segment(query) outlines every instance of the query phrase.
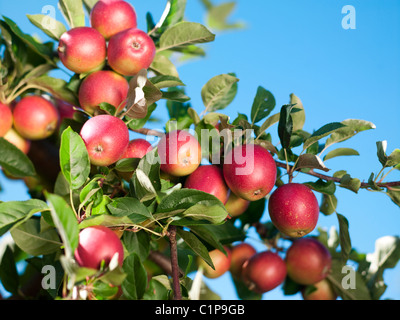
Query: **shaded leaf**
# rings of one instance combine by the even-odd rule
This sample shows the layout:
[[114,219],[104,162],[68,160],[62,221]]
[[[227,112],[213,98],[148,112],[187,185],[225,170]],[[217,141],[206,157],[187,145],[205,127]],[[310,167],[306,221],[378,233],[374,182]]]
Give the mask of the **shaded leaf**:
[[0,152],[0,166],[6,170],[10,174],[15,177],[35,176],[36,172],[33,164],[26,154],[25,154],[18,148],[13,144],[1,137],[0,138],[0,150],[3,152]]
[[269,91],[260,86],[259,86],[251,108],[251,120],[254,125],[256,123],[268,116],[274,108],[276,104],[275,98],[274,98],[273,94]]

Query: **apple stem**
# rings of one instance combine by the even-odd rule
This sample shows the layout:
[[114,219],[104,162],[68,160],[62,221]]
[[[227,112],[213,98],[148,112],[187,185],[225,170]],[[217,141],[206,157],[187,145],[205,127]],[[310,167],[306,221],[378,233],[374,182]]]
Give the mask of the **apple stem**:
[[170,226],[169,229],[169,233],[168,233],[170,244],[171,258],[172,274],[173,282],[174,300],[181,300],[182,298],[179,279],[179,273],[178,258],[177,251],[176,230],[176,226]]

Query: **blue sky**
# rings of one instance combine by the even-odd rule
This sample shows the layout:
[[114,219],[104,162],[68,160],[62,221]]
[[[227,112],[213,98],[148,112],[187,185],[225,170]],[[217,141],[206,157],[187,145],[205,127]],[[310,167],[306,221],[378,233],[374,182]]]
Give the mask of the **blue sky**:
[[[239,80],[238,95],[224,112],[234,118],[238,112],[249,114],[257,87],[261,85],[273,93],[277,102],[277,108],[289,102],[289,96],[292,92],[302,100],[306,113],[305,129],[311,132],[327,123],[351,118],[371,121],[376,125],[376,129],[361,133],[340,146],[358,149],[360,156],[333,159],[325,164],[332,172],[345,169],[354,177],[366,181],[372,172],[377,173],[381,167],[376,155],[376,141],[388,140],[388,154],[395,148],[400,148],[399,122],[400,118],[400,59],[400,1],[356,0],[347,1],[289,0],[272,1],[258,0],[238,0],[236,9],[231,18],[232,22],[239,20],[246,23],[246,28],[238,31],[216,32],[216,42],[204,45],[207,52],[207,57],[179,65],[178,70],[181,80],[187,85],[186,92],[191,98],[192,106],[200,113],[203,109],[200,92],[203,85],[212,77],[222,73],[235,72]],[[353,247],[362,252],[373,252],[375,239],[387,235],[400,235],[400,210],[385,195],[362,190],[357,194],[338,188],[337,195],[339,199],[338,211],[348,219]],[[24,32],[35,34],[47,40],[46,36],[29,23],[25,15],[40,13],[44,5],[56,5],[58,1],[44,0],[1,1],[0,12],[18,23]],[[145,29],[145,13],[150,11],[156,21],[161,16],[165,0],[131,1],[137,11],[139,28]],[[10,182],[0,175],[0,183],[5,190],[0,194],[0,201],[27,199],[27,194],[19,182]],[[394,269],[385,271],[385,278],[389,286],[383,297],[400,299],[400,265]],[[219,279],[206,282],[225,299],[237,299],[228,274]],[[188,0],[186,17],[188,21],[204,22],[205,12],[199,0]],[[342,7],[350,4],[356,9],[356,29],[343,29],[342,24]],[[299,295],[287,297],[281,294],[281,288],[265,293],[263,299],[298,299]],[[321,215],[318,226],[326,228],[337,225],[336,216],[325,217]],[[400,172],[396,171],[389,176],[388,180],[400,180]],[[166,111],[158,107],[156,116],[166,119]],[[276,140],[276,127],[272,127],[271,132]],[[61,14],[57,12],[57,19],[62,20]],[[257,247],[262,250],[263,246],[257,243]],[[262,220],[268,220],[267,214]]]

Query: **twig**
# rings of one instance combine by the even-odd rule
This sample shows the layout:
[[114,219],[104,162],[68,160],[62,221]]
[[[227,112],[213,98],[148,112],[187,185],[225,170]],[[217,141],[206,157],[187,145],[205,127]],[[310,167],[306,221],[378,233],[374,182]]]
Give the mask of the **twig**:
[[129,129],[132,131],[140,134],[147,135],[162,137],[166,134],[164,133],[156,130],[145,128],[142,128],[138,129]]
[[181,300],[182,298],[179,279],[179,273],[178,258],[177,251],[176,230],[176,226],[170,226],[169,231],[170,250],[171,252],[171,260],[172,274],[173,282],[174,300]]
[[[171,261],[168,257],[157,251],[151,251],[148,258],[155,263],[167,274],[171,276],[172,276],[172,266]],[[179,276],[183,276],[183,271],[179,268],[178,267]]]

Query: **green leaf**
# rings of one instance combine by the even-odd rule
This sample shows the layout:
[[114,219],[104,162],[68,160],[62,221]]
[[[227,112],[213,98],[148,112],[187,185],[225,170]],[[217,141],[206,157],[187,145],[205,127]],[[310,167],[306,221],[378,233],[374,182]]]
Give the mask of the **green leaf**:
[[347,219],[342,215],[338,213],[337,212],[337,216],[339,225],[339,239],[341,248],[342,260],[344,264],[348,259],[350,252],[352,248],[350,236],[349,231],[349,223]]
[[157,106],[158,105],[154,103],[147,107],[147,113],[145,117],[140,119],[137,119],[126,117],[128,121],[127,124],[130,129],[135,130],[142,128],[148,121],[155,110]]
[[343,156],[359,155],[358,151],[354,149],[350,148],[338,148],[336,149],[331,151],[324,156],[324,161],[327,160],[334,158],[334,157]]
[[295,105],[283,105],[281,108],[280,112],[280,116],[278,126],[278,133],[281,143],[281,144],[284,149],[288,149],[290,144],[290,139],[292,134],[293,128],[293,122],[291,116],[291,112],[294,106]]
[[85,13],[83,8],[83,4],[82,0],[60,0],[58,4],[60,9],[63,14],[65,19],[70,27],[71,28],[85,26]]
[[304,150],[306,149],[319,140],[340,129],[347,126],[343,124],[338,122],[332,122],[334,123],[330,123],[323,126],[317,130],[304,142],[303,149]]
[[280,118],[280,113],[277,113],[267,118],[263,123],[259,129],[259,133],[260,132],[258,136],[260,136],[270,127],[274,124],[278,122]]
[[159,89],[170,87],[183,86],[185,85],[179,78],[174,76],[168,75],[159,75],[151,78],[149,78],[150,82],[154,85]]
[[308,153],[304,154],[301,154],[298,159],[296,166],[296,169],[304,168],[317,169],[327,172],[330,170],[325,165],[320,158],[316,155]]
[[46,193],[46,198],[49,204],[51,212],[51,216],[56,227],[59,233],[65,248],[65,256],[69,258],[73,257],[75,250],[78,245],[79,235],[79,231],[78,222],[76,217],[73,211],[63,198],[59,196],[54,194]]
[[395,149],[388,157],[386,165],[388,167],[393,167],[399,164],[400,164],[400,149]]
[[60,161],[61,171],[73,190],[80,188],[86,181],[90,173],[90,162],[87,150],[84,142],[78,133],[74,132],[69,126],[62,134],[61,138],[60,153]]
[[94,6],[98,1],[99,0],[83,0],[83,3],[88,12],[89,14],[90,12]]
[[136,300],[141,299],[145,292],[147,285],[147,273],[138,255],[134,252],[124,259],[123,268],[126,274],[126,277],[122,283],[121,287],[125,298],[131,300]]
[[158,75],[169,75],[177,78],[179,77],[178,72],[175,66],[163,52],[159,53],[156,53],[151,65],[150,65],[149,69],[153,71]]
[[40,218],[32,217],[16,228],[11,231],[12,238],[20,249],[29,254],[34,256],[45,255],[52,253],[60,249],[62,245],[60,241],[59,236],[55,228],[46,225],[43,221],[41,222]]
[[340,186],[344,188],[346,188],[356,193],[358,193],[358,191],[361,185],[361,181],[360,180],[356,178],[352,178],[349,174],[344,174],[341,178],[340,182]]
[[321,212],[325,215],[329,215],[333,214],[336,210],[338,200],[336,196],[335,195],[323,194],[322,197],[322,201],[320,207],[320,212]]
[[205,26],[199,23],[193,22],[188,22],[184,21],[176,24],[168,29],[161,35],[159,45],[158,51],[168,50],[169,49],[182,46],[199,43],[204,43],[214,41],[215,35],[208,30]]
[[268,116],[275,107],[276,103],[275,99],[272,93],[269,91],[260,86],[259,86],[255,97],[253,103],[251,110],[251,119],[253,125]]
[[235,93],[236,95],[236,90],[232,91],[232,87],[240,80],[234,76],[230,74],[220,74],[210,79],[203,87],[201,91],[201,95],[203,103],[207,111],[213,111],[225,108],[233,99]]
[[228,213],[225,208],[224,208],[219,205],[208,206],[200,204],[195,204],[189,208],[178,215],[174,216],[173,221],[171,224],[176,225],[189,226],[192,224],[196,225],[201,224],[208,224],[206,223],[218,224],[223,223],[228,215]]
[[34,166],[30,159],[20,150],[14,145],[8,141],[1,137],[0,138],[0,150],[3,152],[0,152],[0,166],[6,170],[10,174],[15,177],[20,178],[27,176],[34,176],[36,173]]
[[230,23],[227,21],[229,16],[235,8],[236,2],[232,1],[230,2],[224,2],[218,5],[214,5],[208,10],[206,18],[207,24],[213,29],[217,30],[221,30],[240,29],[245,27],[245,24],[241,22]]
[[0,260],[0,279],[2,284],[6,290],[12,294],[18,294],[20,283],[20,278],[18,273],[17,266],[14,256],[13,251],[9,245],[7,245],[2,256]]
[[209,265],[214,269],[214,265],[212,260],[210,256],[209,255],[208,251],[204,244],[191,232],[190,231],[186,231],[180,228],[177,228],[177,233],[194,252],[199,256]]
[[124,197],[122,198],[118,198],[114,199],[111,203],[107,205],[107,207],[113,216],[121,217],[125,216],[129,218],[134,224],[139,224],[147,220],[153,220],[153,218],[147,207],[142,203],[138,199],[130,197]]
[[166,16],[160,27],[162,33],[166,30],[165,29],[169,28],[180,22],[184,19],[185,10],[186,8],[186,4],[187,0],[169,0],[167,6],[166,10],[168,10],[168,14]]
[[31,15],[28,14],[27,16],[30,22],[40,29],[46,34],[54,40],[58,41],[62,34],[67,31],[67,30],[63,23],[60,22],[48,15],[41,14],[37,14]]
[[122,239],[123,243],[125,247],[129,253],[135,252],[141,260],[142,261],[146,260],[149,254],[150,250],[150,243],[151,245],[150,237],[149,233],[144,231],[139,231],[137,232],[125,232]]
[[295,104],[296,109],[301,109],[297,112],[292,114],[293,127],[293,131],[295,131],[302,130],[305,122],[305,113],[304,108],[302,102],[294,93],[290,94],[290,104]]
[[0,236],[4,234],[14,226],[15,228],[20,223],[30,218],[33,214],[49,210],[48,205],[44,201],[36,199],[32,199],[24,201],[16,201],[0,202]]
[[336,186],[334,181],[325,181],[321,179],[319,179],[315,182],[307,182],[303,184],[305,184],[312,189],[318,192],[328,195],[334,195],[334,194],[336,190]]
[[190,98],[181,91],[179,90],[170,90],[166,91],[162,91],[162,98],[167,100],[179,102],[186,102],[190,100]]

